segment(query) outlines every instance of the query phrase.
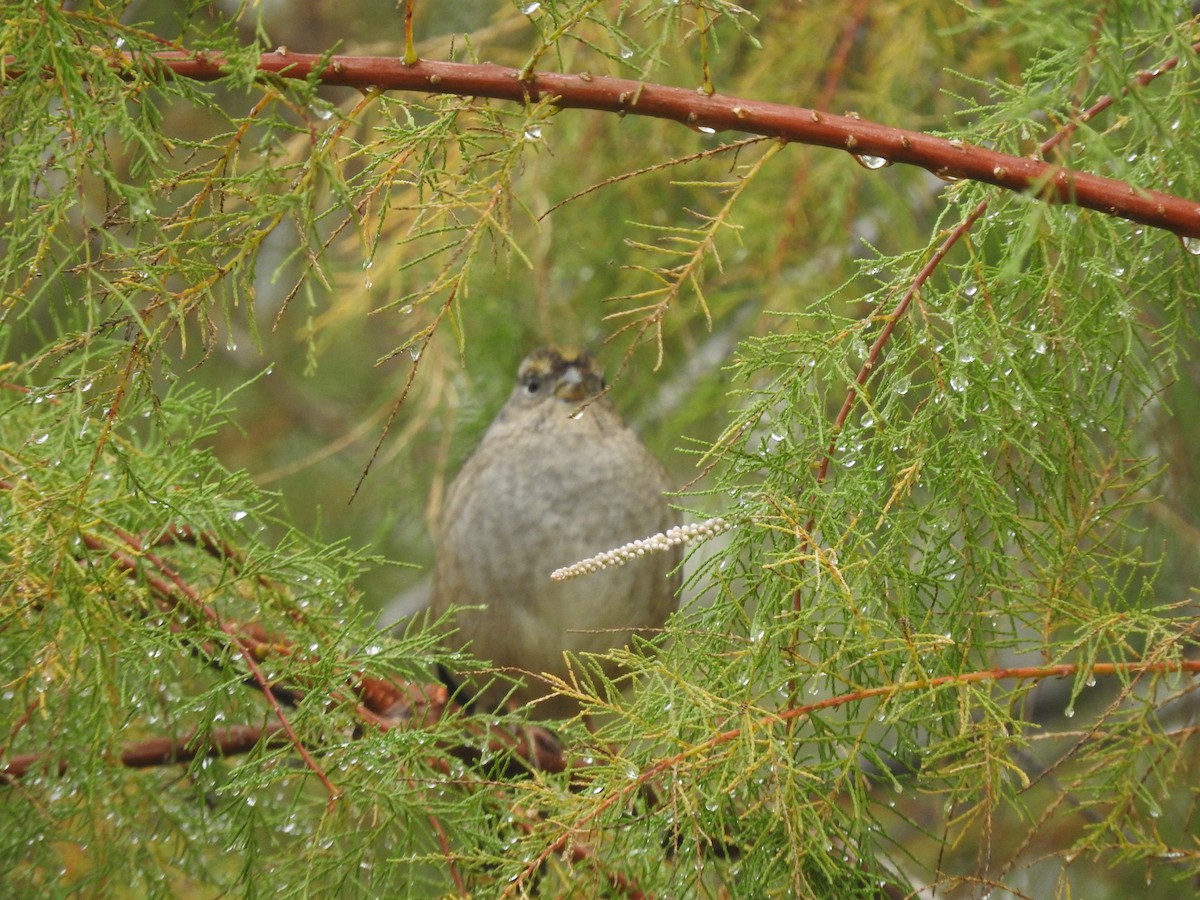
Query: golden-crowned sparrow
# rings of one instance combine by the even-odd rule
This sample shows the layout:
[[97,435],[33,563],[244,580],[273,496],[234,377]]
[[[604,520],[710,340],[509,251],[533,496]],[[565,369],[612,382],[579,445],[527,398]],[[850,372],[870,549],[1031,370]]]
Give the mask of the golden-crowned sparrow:
[[604,380],[598,364],[588,353],[542,348],[522,361],[515,389],[452,484],[442,512],[431,605],[437,615],[458,606],[455,616],[447,643],[524,680],[514,691],[510,683],[480,675],[465,687],[478,704],[496,710],[508,699],[519,702],[538,700],[535,715],[566,716],[579,711],[576,703],[553,692],[537,673],[567,676],[564,652],[602,653],[627,643],[632,632],[659,628],[678,603],[680,548],[644,556],[628,564],[568,581],[551,582],[550,571],[669,528],[676,520],[665,499],[666,473],[602,394]]

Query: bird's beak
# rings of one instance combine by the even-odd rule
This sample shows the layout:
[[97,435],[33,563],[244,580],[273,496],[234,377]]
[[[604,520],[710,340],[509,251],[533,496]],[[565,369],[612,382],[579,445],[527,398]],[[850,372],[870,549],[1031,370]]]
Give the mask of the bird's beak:
[[568,402],[579,403],[588,399],[587,381],[584,374],[576,364],[567,367],[555,385],[555,395]]

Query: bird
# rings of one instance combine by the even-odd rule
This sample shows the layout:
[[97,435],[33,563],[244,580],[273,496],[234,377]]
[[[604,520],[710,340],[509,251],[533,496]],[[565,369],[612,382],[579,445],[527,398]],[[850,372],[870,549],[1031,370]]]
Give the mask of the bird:
[[[621,417],[608,398],[602,368],[592,354],[583,350],[542,346],[520,362],[515,388],[448,489],[436,541],[431,608],[436,617],[446,616],[444,643],[492,667],[493,672],[446,673],[477,710],[502,711],[530,704],[536,718],[568,718],[580,712],[578,701],[555,691],[545,676],[571,681],[566,654],[600,654],[627,645],[632,635],[660,630],[679,602],[681,547],[646,555],[627,564],[566,581],[551,581],[551,571],[670,528],[678,520],[665,497],[669,480],[663,467]],[[609,678],[621,671],[611,660],[598,661]],[[516,682],[494,677],[496,670],[517,678]]]

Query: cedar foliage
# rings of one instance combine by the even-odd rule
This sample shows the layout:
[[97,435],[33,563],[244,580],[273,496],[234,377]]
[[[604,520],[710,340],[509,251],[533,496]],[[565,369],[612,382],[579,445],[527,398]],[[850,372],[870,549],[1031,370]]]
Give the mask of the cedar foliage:
[[[0,765],[7,766],[0,863],[14,894],[444,894],[875,895],[1170,896],[1198,880],[1195,713],[1196,363],[1197,244],[1114,217],[815,148],[686,130],[671,122],[440,95],[345,90],[255,73],[257,54],[289,26],[253,9],[8,3],[2,26],[0,273]],[[1185,4],[1106,3],[1086,14],[1052,3],[814,2],[745,10],[723,0],[666,3],[524,2],[465,20],[416,4],[419,56],[636,78],[842,112],[1024,156],[1071,124],[1049,160],[1184,197],[1197,197],[1197,22]],[[511,749],[534,710],[504,719],[507,743],[468,716],[376,702],[426,682],[442,653],[420,617],[394,635],[375,612],[408,576],[391,562],[429,563],[426,529],[446,480],[507,392],[519,356],[544,340],[599,344],[615,378],[614,397],[687,488],[677,501],[696,518],[723,515],[735,528],[691,558],[689,601],[624,696],[579,660],[579,684],[602,725],[556,724],[568,771],[531,771]],[[324,19],[303,50],[402,54],[402,15],[391,9],[355,26]],[[118,57],[167,49],[223,51],[232,62],[219,84],[200,84]],[[136,765],[130,751],[166,738],[177,761]],[[956,228],[962,231],[925,281],[917,275]],[[1104,94],[1117,99],[1095,117],[1082,115]]]

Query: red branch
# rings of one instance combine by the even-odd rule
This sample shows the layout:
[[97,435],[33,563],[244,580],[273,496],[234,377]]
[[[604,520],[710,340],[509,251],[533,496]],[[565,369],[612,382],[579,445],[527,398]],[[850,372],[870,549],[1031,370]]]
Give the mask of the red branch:
[[[291,743],[280,724],[271,724],[261,727],[240,725],[214,729],[201,735],[196,734],[181,738],[153,738],[127,746],[120,754],[121,765],[131,768],[143,768],[188,763],[200,756],[221,757],[249,752],[257,746],[285,746]],[[10,781],[24,777],[31,771],[39,767],[44,770],[52,766],[52,771],[59,777],[67,772],[66,762],[50,763],[42,753],[14,755],[0,771],[0,781]]]
[[[1036,159],[1012,156],[976,146],[856,118],[799,107],[586,73],[571,74],[530,72],[489,64],[471,64],[422,60],[409,66],[399,57],[324,56],[280,51],[261,55],[257,68],[261,73],[289,79],[315,79],[325,84],[383,90],[402,90],[498,99],[528,104],[544,102],[560,108],[577,108],[668,119],[705,132],[737,131],[843,150],[856,155],[923,167],[946,179],[969,179],[1036,196],[1044,200],[1078,205],[1189,237],[1200,237],[1200,203]],[[204,81],[221,79],[231,68],[224,54],[213,52],[164,51],[146,55],[110,54],[114,66],[130,72],[156,66],[164,74]],[[5,59],[9,79],[20,75],[15,58]],[[1168,68],[1162,67],[1137,79],[1142,84]]]

